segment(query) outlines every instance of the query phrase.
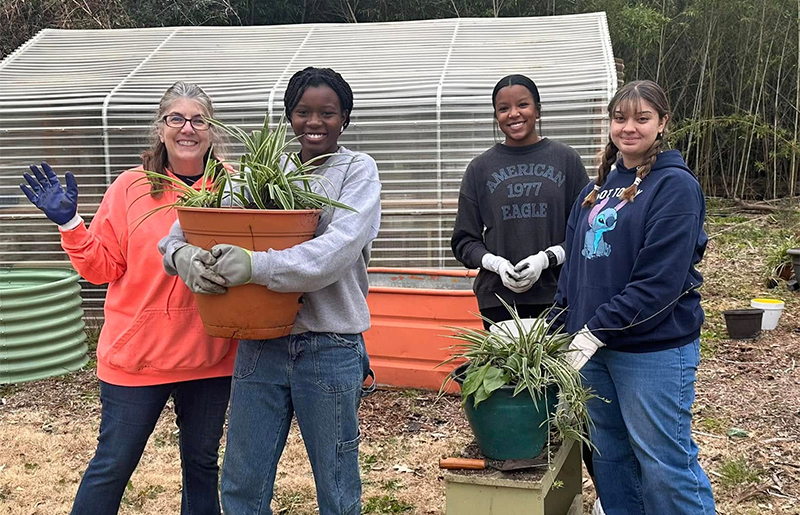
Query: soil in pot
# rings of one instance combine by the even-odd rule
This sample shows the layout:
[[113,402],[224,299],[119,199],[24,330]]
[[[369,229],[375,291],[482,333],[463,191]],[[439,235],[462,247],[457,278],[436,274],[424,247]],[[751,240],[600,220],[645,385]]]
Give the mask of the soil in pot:
[[[534,458],[538,456],[547,442],[548,427],[545,421],[549,412],[551,415],[555,410],[557,399],[557,391],[555,387],[549,388],[546,393],[534,403],[529,393],[524,391],[513,397],[514,388],[510,386],[503,386],[475,408],[473,396],[468,397],[465,407],[466,416],[482,454],[488,458],[499,460]],[[454,370],[453,375],[456,382],[462,384],[468,363],[465,363]]]
[[[297,210],[293,211],[192,208],[177,208],[180,224],[189,243],[207,249],[219,243],[233,244],[251,250],[260,251],[285,249],[312,239],[319,220],[319,210]],[[261,285],[248,284],[231,288],[223,295],[196,294],[195,298],[207,335],[219,337],[245,339],[271,339],[289,335],[301,306],[300,299],[302,293],[284,293],[274,292]]]
[[757,337],[761,330],[762,321],[764,310],[752,308],[750,309],[740,309],[728,310],[723,312],[725,318],[727,331],[731,339],[752,339]]
[[[543,478],[547,471],[547,466],[540,466],[526,469],[504,471],[500,474],[504,478],[521,481],[539,481]],[[482,469],[456,469],[448,470],[450,474],[469,476],[484,476],[495,477],[499,474],[496,470],[490,467]],[[485,458],[476,441],[472,440],[461,453],[461,458],[477,459],[481,459]],[[551,439],[549,451],[551,456],[555,455],[558,451],[562,444],[555,432],[552,433]],[[540,457],[544,454],[540,452]]]

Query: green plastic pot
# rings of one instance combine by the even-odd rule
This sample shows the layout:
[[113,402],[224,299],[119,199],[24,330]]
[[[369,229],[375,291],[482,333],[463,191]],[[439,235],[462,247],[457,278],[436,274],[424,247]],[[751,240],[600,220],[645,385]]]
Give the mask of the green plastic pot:
[[[547,389],[546,394],[539,397],[535,403],[526,390],[513,397],[513,386],[503,386],[474,408],[474,398],[470,394],[465,406],[465,413],[481,453],[488,458],[498,460],[534,458],[540,454],[547,441],[548,431],[546,421],[548,413],[554,413],[557,401],[557,388],[553,386]],[[468,363],[465,363],[453,371],[454,380],[461,386]]]

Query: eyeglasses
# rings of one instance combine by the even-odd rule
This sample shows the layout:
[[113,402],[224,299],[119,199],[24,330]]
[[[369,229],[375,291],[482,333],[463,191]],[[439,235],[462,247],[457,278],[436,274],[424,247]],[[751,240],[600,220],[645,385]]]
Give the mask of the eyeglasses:
[[199,131],[204,131],[209,129],[210,125],[204,118],[199,116],[189,119],[186,118],[178,114],[171,114],[163,117],[164,122],[168,127],[182,129],[188,121],[193,129]]

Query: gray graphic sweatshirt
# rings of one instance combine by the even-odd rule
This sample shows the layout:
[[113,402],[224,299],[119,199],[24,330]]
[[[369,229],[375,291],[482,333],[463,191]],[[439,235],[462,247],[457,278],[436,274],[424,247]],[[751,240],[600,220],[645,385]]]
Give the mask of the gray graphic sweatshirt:
[[[324,166],[315,170],[315,174],[324,176],[327,180],[315,183],[313,189],[354,208],[357,212],[334,208],[325,208],[320,215],[320,220],[313,239],[285,250],[272,250],[252,253],[253,265],[253,283],[263,285],[276,292],[303,292],[301,308],[292,331],[296,334],[312,331],[348,334],[360,333],[370,328],[370,316],[366,301],[369,286],[367,272],[372,242],[378,233],[381,215],[380,202],[381,186],[375,161],[367,154],[352,151],[340,146],[338,152],[327,160]],[[168,235],[159,242],[165,269],[170,275],[177,275],[173,260],[174,252],[187,243],[177,221]]]
[[[535,144],[523,147],[511,147],[499,143],[471,161],[462,180],[458,204],[458,209],[451,245],[455,258],[469,268],[479,268],[483,256],[488,252],[506,258],[514,265],[525,258],[554,245],[564,245],[568,217],[574,201],[589,179],[577,152],[565,144],[549,139],[542,139]],[[482,269],[473,285],[481,309],[502,305],[495,294],[512,304],[551,304],[555,295],[560,267],[545,269],[540,278],[527,292],[516,294],[504,287],[498,274]]]

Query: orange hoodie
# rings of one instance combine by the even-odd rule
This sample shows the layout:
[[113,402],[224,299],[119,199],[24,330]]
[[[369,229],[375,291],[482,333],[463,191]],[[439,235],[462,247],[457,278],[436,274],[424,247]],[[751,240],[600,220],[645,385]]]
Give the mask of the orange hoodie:
[[109,283],[104,308],[105,321],[99,337],[97,352],[99,378],[108,383],[121,386],[145,386],[231,375],[237,346],[236,340],[213,338],[206,335],[191,293],[179,277],[168,276],[164,271],[157,243],[169,230],[177,216],[173,209],[163,209],[149,216],[137,227],[143,216],[154,209],[175,201],[177,194],[169,191],[154,199],[149,193],[150,185],[139,167],[121,174],[107,190],[89,229],[82,223],[74,229],[61,232],[61,243],[75,269],[88,281],[95,284]]

